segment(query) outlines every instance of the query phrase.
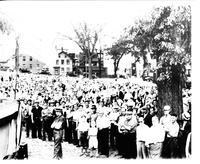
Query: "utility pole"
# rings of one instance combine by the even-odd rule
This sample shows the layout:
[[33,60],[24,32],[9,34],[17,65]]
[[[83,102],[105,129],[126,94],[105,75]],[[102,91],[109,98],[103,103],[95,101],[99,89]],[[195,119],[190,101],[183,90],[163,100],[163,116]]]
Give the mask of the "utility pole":
[[100,55],[103,55],[101,48],[99,54],[98,52],[99,58],[99,78],[101,78],[101,58],[102,56]]
[[17,90],[16,92],[17,88],[17,81],[19,66],[19,45],[18,40],[19,42],[19,36],[16,37],[16,42],[15,57],[15,69],[16,73],[15,84],[14,99],[16,99],[16,94]]

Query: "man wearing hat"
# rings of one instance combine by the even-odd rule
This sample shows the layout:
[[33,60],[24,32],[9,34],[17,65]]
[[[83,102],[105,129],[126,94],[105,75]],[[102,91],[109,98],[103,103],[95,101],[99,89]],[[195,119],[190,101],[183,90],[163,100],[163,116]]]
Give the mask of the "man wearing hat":
[[32,118],[31,116],[32,122],[32,138],[36,138],[39,137],[37,138],[42,139],[41,129],[42,127],[42,112],[43,108],[40,106],[39,105],[39,101],[36,100],[32,109],[32,116],[31,114]]
[[171,107],[169,105],[165,105],[163,109],[164,114],[160,119],[160,121],[161,125],[165,128],[163,129],[167,128],[167,127],[171,122],[171,117],[170,113],[171,111]]
[[52,122],[51,128],[53,129],[54,139],[54,154],[53,158],[56,159],[62,159],[62,145],[61,145],[63,137],[63,128],[64,118],[62,113],[62,109],[60,108],[56,108],[55,111],[56,115],[56,119],[55,117],[53,124]]
[[125,158],[136,158],[136,127],[138,123],[137,122],[136,115],[136,111],[134,110],[128,110],[124,112],[124,117],[121,117],[120,121],[119,119],[118,129],[120,134],[120,151],[121,155]]

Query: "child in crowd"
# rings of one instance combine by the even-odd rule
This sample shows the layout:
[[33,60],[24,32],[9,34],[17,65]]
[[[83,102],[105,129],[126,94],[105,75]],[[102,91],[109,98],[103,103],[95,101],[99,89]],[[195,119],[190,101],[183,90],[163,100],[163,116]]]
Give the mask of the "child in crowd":
[[89,124],[87,121],[87,119],[85,115],[82,115],[79,121],[79,123],[77,127],[78,132],[79,130],[80,137],[80,141],[82,149],[81,152],[83,153],[79,156],[86,155],[87,157],[88,153],[87,151],[88,147],[88,138],[87,140],[88,136]]

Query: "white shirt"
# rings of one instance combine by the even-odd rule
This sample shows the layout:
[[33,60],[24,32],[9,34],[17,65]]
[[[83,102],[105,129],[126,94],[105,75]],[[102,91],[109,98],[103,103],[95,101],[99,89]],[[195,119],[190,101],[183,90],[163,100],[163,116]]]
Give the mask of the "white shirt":
[[147,142],[148,144],[152,143],[163,142],[165,138],[165,131],[162,125],[158,124],[156,125],[154,125],[149,128],[149,132],[147,136]]
[[101,117],[97,117],[96,124],[99,129],[107,128],[110,127],[110,121],[108,117],[103,116]]
[[79,122],[77,129],[77,130],[82,131],[88,131],[89,129],[89,122],[88,124],[85,120],[85,122]]
[[162,116],[160,119],[160,122],[162,126],[166,129],[167,129],[167,128],[171,123],[172,116],[170,114],[166,116]]
[[97,136],[98,129],[95,127],[91,128],[93,127],[89,128],[88,135],[89,136]]
[[173,123],[171,123],[168,127],[168,129],[166,129],[168,132],[167,137],[177,137],[179,132],[179,126],[177,122]]
[[112,113],[114,112],[110,113],[109,117],[110,119],[110,121],[116,121],[119,116],[119,113],[118,112]]
[[147,141],[147,138],[149,134],[149,127],[143,123],[144,124],[140,124],[136,129],[136,137],[137,141]]

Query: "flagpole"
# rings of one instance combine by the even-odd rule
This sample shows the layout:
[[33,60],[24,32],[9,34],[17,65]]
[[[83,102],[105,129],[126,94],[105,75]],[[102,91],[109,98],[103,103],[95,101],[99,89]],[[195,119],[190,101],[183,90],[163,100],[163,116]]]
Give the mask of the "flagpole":
[[17,91],[16,92],[17,88],[17,79],[18,73],[19,59],[19,46],[18,39],[19,41],[19,36],[16,37],[16,42],[15,57],[15,68],[16,74],[15,83],[14,98],[15,99],[16,99],[16,95]]

